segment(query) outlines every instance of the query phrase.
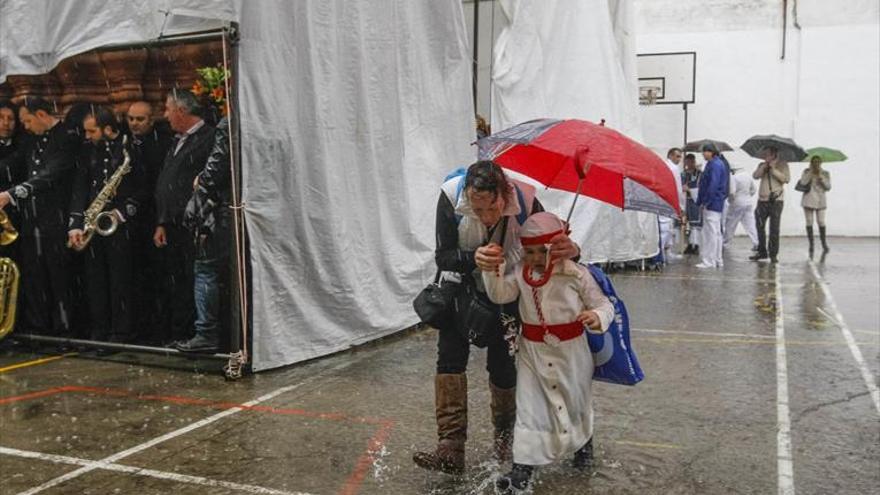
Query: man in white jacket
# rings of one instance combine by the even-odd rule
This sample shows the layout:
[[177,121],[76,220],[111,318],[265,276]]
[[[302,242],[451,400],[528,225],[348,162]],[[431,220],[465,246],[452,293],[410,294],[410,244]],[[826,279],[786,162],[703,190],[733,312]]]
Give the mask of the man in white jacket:
[[738,173],[740,169],[732,169],[732,174],[730,180],[729,206],[725,226],[724,248],[727,248],[732,240],[738,225],[742,223],[743,227],[750,239],[753,251],[757,249],[758,237],[754,214],[754,197],[757,191],[754,181],[748,174]]

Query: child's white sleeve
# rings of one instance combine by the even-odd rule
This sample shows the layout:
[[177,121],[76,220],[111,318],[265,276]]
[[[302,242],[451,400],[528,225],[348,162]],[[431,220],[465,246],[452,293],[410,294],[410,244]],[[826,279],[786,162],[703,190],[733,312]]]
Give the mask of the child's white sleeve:
[[601,328],[603,332],[608,329],[615,316],[614,306],[598,285],[593,277],[587,270],[583,270],[578,287],[581,299],[585,305],[585,309],[593,311],[597,314],[601,323]]
[[497,271],[482,271],[482,277],[487,294],[490,300],[497,304],[507,304],[515,301],[519,296],[519,287],[516,280],[515,271],[505,275],[506,262],[502,262]]

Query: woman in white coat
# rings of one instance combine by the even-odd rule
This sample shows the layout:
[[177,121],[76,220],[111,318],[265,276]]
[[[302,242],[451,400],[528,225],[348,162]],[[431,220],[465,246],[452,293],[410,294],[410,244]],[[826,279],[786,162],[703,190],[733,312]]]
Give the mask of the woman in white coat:
[[798,183],[798,189],[803,192],[801,204],[804,210],[806,222],[806,230],[809,242],[809,255],[812,259],[814,252],[814,232],[813,228],[814,216],[819,227],[820,240],[822,244],[823,254],[828,253],[829,249],[826,239],[825,211],[827,207],[826,194],[831,188],[830,174],[821,168],[822,162],[821,157],[813,156],[809,167],[805,169]]

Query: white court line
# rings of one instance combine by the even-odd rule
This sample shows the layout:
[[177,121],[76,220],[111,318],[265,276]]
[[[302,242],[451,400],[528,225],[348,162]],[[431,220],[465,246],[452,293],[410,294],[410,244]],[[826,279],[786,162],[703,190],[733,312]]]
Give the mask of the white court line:
[[775,298],[776,354],[777,382],[777,453],[778,495],[794,495],[795,491],[792,450],[788,387],[787,364],[784,324],[784,313],[780,273],[777,265],[775,272]]
[[876,409],[880,414],[880,390],[877,385],[874,376],[868,367],[856,342],[852,333],[839,310],[831,293],[829,285],[820,274],[814,262],[810,259],[809,264],[813,275],[823,292],[825,297],[826,303],[833,315],[834,322],[841,332],[858,366]]
[[224,488],[262,495],[312,495],[304,492],[288,492],[252,485],[236,483],[195,476],[159,471],[137,467],[110,463],[103,463],[85,459],[59,455],[28,451],[4,447],[0,447],[0,454],[23,458],[47,461],[59,464],[64,464],[84,466],[94,466],[100,469],[161,479],[210,487],[217,487]]
[[[97,461],[93,461],[81,468],[48,481],[38,486],[19,493],[18,495],[33,495],[90,472],[150,448],[160,443],[167,441],[245,410],[240,407],[233,407],[219,413],[153,439]],[[296,384],[282,387],[248,402],[241,404],[247,407],[259,404],[310,382],[328,372],[340,370],[354,363],[349,362],[332,367],[310,376]]]
[[692,335],[712,337],[726,337],[747,338],[766,339],[771,340],[776,338],[774,336],[755,334],[732,333],[712,332],[690,331],[681,330],[661,329],[637,328],[633,328],[630,330],[637,332],[668,334],[677,334]]

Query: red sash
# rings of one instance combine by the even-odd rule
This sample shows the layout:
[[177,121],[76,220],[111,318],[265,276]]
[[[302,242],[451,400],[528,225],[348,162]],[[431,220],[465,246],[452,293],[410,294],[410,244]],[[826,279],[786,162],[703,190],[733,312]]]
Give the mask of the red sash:
[[[575,322],[553,325],[547,325],[546,330],[557,337],[562,341],[570,340],[578,337],[585,331],[582,322],[576,321]],[[528,340],[538,342],[544,342],[545,327],[538,325],[530,324],[522,322],[522,336]]]

